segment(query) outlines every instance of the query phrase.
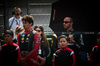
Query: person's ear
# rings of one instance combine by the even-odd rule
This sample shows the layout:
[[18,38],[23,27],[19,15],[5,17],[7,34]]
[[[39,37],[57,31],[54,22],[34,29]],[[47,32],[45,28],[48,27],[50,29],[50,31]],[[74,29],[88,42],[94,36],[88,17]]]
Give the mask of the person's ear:
[[31,25],[32,27],[32,23],[30,23]]
[[73,26],[73,22],[71,22],[72,27]]
[[12,39],[14,38],[13,36]]

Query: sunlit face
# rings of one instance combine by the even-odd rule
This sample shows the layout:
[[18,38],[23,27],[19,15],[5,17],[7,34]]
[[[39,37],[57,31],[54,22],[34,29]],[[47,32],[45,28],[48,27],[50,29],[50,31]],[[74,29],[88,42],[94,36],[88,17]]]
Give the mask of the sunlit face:
[[68,43],[66,39],[65,38],[61,38],[59,41],[59,44],[61,48],[66,48]]
[[100,37],[97,38],[97,43],[100,44]]
[[13,38],[11,35],[8,34],[4,35],[4,36],[6,43],[11,43]]
[[32,23],[26,22],[28,21],[23,20],[22,23],[23,21],[23,26],[25,30],[29,30],[31,27]]
[[42,32],[40,28],[36,28],[35,30],[41,35]]
[[[64,18],[63,22],[64,20],[63,25],[64,29],[68,29],[72,26],[72,22],[70,22],[70,18],[66,17],[67,18]],[[65,21],[69,22],[70,23],[65,23]]]

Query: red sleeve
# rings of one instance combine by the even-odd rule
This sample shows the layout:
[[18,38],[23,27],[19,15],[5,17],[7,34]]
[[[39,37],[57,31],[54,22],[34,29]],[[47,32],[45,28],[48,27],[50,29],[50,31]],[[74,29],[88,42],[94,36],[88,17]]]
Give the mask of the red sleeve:
[[55,66],[55,56],[53,59],[52,66]]
[[93,50],[95,48],[93,48],[90,54],[90,58],[89,62],[92,63],[93,62],[92,58]]
[[94,51],[95,48],[98,48],[98,46],[94,46],[91,51],[90,56],[90,58],[89,62],[92,63],[93,63],[93,61],[92,56],[93,56],[95,52]]
[[17,43],[19,46],[19,38],[20,34],[18,34],[17,37]]
[[[17,50],[18,54],[17,65],[20,61],[21,57],[20,46]],[[17,45],[19,46],[20,45],[19,40],[20,33],[19,35],[18,33],[17,38]]]
[[39,49],[40,43],[40,36],[37,32],[34,36],[34,48],[25,58],[27,59],[32,57],[37,54]]
[[[72,57],[73,57],[73,63],[72,66],[76,66],[75,54],[74,53],[72,54]],[[73,51],[72,51],[73,52]]]

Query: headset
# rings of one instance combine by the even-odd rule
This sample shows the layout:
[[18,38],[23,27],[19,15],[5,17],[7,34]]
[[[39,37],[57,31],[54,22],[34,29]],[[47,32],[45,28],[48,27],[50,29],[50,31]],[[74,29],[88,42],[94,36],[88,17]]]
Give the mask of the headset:
[[18,8],[20,9],[20,14],[22,14],[22,12],[20,8],[18,7],[14,7],[13,12],[12,10],[12,15],[15,15],[15,9],[19,9]]

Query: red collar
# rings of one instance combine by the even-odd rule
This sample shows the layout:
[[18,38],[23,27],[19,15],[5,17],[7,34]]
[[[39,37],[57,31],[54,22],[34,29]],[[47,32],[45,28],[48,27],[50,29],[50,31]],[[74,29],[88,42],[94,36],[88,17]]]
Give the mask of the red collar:
[[25,34],[27,34],[33,31],[32,27],[30,30],[25,30],[25,32],[24,30]]
[[14,42],[13,41],[10,43],[6,43],[8,46],[13,45]]
[[67,47],[65,48],[61,48],[61,50],[65,50],[69,48]]

